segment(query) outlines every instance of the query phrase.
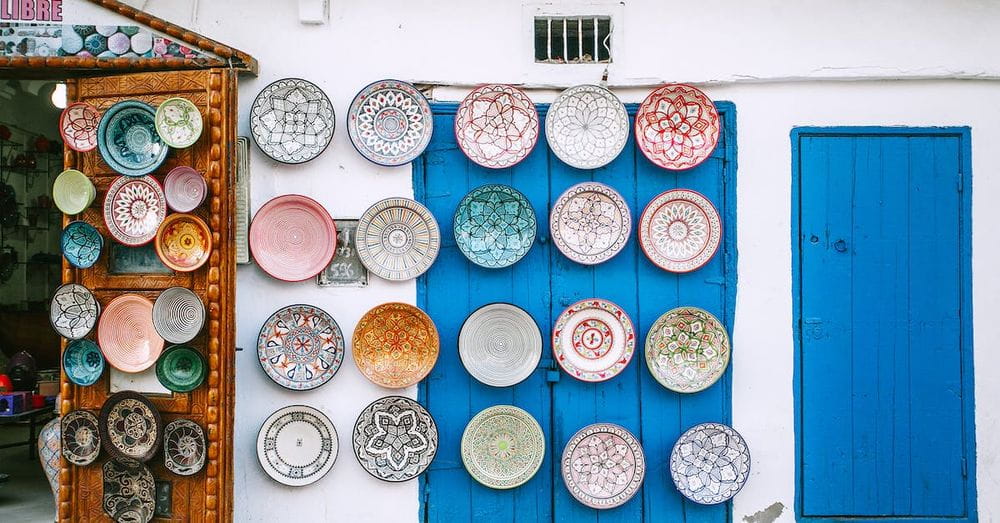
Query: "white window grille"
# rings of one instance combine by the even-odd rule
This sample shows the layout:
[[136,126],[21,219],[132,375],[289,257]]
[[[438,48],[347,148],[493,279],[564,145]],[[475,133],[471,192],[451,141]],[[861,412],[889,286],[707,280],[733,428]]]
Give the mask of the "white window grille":
[[561,64],[610,63],[612,59],[611,39],[612,33],[612,21],[610,16],[538,16],[534,17],[534,33],[535,63]]

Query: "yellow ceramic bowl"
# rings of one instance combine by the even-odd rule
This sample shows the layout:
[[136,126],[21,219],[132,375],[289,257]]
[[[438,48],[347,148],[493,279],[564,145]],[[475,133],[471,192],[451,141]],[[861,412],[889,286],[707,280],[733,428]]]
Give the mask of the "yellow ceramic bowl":
[[157,230],[155,242],[155,249],[161,261],[168,267],[177,271],[184,272],[196,270],[208,261],[212,248],[212,236],[211,231],[205,222],[196,216],[184,213],[176,213],[167,216]]

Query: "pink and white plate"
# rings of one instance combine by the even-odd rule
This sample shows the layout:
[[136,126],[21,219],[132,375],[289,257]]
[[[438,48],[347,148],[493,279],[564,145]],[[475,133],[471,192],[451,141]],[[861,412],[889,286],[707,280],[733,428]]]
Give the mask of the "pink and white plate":
[[683,84],[667,84],[653,91],[642,103],[637,111],[635,123],[635,136],[639,148],[650,161],[663,168],[673,170],[682,170],[695,167],[709,157],[718,143],[720,128],[720,117],[712,101],[699,89]]
[[159,226],[166,216],[166,199],[160,183],[151,176],[134,177],[122,176],[115,180],[109,188],[105,197],[103,209],[104,219],[111,235],[120,243],[130,246],[139,246],[150,242],[155,236]]
[[256,263],[271,276],[286,281],[302,281],[315,276],[329,265],[335,254],[337,232],[333,220],[323,206],[314,200],[302,195],[291,194],[276,197],[260,208],[251,223],[249,244]]
[[620,373],[628,364],[635,352],[636,336],[631,319],[618,305],[606,300],[593,298],[578,302],[567,308],[558,318],[553,329],[552,346],[555,359],[569,375],[586,382],[598,382],[608,380]]
[[164,191],[167,203],[172,210],[184,213],[191,212],[203,202],[207,194],[207,184],[203,176],[196,170],[188,166],[178,166],[171,170],[164,179]]
[[455,133],[458,144],[470,160],[484,167],[500,169],[513,166],[526,158],[536,144],[539,134],[539,117],[533,102],[523,91],[510,85],[488,84],[473,90],[459,105],[455,118]]
[[65,143],[70,149],[81,152],[93,151],[97,146],[97,133],[100,121],[100,114],[94,106],[84,102],[76,102],[67,106],[61,114],[59,123],[61,135]]
[[720,217],[714,205],[706,198],[695,191],[676,189],[661,193],[648,204],[640,217],[638,234],[640,246],[650,261],[666,271],[681,273],[693,271],[705,265],[714,256],[721,242],[722,230]]
[[164,340],[156,331],[152,318],[153,304],[149,299],[137,294],[123,294],[114,299],[106,306],[98,324],[97,341],[102,353],[109,364],[120,371],[132,373],[142,372],[155,364],[164,346]]
[[572,436],[564,449],[561,460],[561,475],[568,491],[578,502],[595,509],[610,509],[626,504],[640,489],[645,477],[646,463],[642,446],[636,437],[624,427],[609,423],[598,423],[584,427]]

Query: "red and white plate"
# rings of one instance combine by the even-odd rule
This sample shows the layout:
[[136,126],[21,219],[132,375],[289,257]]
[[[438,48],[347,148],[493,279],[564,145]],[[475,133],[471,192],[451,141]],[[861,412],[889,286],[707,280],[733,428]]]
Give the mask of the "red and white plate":
[[94,106],[84,102],[76,102],[67,106],[60,115],[60,133],[67,147],[75,151],[86,152],[94,150],[97,146],[97,133],[100,121],[100,114]]
[[575,303],[567,308],[558,318],[553,329],[552,346],[555,359],[568,374],[583,381],[596,382],[608,380],[620,373],[628,364],[635,352],[636,336],[631,320],[624,310],[612,302],[595,297]]
[[635,126],[635,136],[639,148],[650,161],[663,168],[673,170],[682,170],[695,167],[709,157],[718,143],[721,121],[713,102],[699,89],[683,84],[667,84],[653,91],[641,104],[636,115]]
[[533,102],[523,91],[510,85],[490,84],[475,89],[460,103],[455,118],[455,133],[458,144],[470,160],[484,167],[497,169],[513,166],[526,158],[536,144],[539,134],[539,117]]
[[164,346],[164,340],[156,331],[152,318],[153,304],[149,299],[137,294],[123,294],[114,299],[106,306],[98,324],[97,341],[102,353],[109,364],[120,371],[132,373],[142,372],[155,364]]
[[714,256],[720,244],[722,233],[721,219],[714,205],[704,196],[694,191],[679,189],[664,192],[653,199],[647,206],[640,217],[638,234],[640,246],[650,261],[667,271],[681,273],[693,271],[705,265]]
[[104,219],[111,235],[120,243],[131,246],[143,245],[151,241],[155,236],[159,226],[166,216],[166,199],[160,183],[151,176],[133,177],[121,176],[110,186],[105,197],[103,209]]
[[301,195],[291,194],[276,197],[262,206],[255,215],[250,228],[250,247],[256,263],[271,276],[284,281],[302,281],[315,276],[329,265],[335,254],[337,232],[333,221],[326,209],[313,199]]

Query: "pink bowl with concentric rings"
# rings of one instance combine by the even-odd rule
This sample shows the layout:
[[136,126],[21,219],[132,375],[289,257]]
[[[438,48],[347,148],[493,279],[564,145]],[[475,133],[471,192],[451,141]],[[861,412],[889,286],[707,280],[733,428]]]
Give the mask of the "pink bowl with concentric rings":
[[328,266],[335,254],[337,232],[332,218],[323,206],[314,200],[303,195],[292,194],[275,197],[257,211],[250,226],[249,243],[255,262],[272,277],[286,281],[302,281],[315,276]]
[[171,170],[164,179],[164,191],[168,206],[175,211],[184,213],[193,211],[203,202],[207,194],[207,184],[203,176],[196,170],[188,166],[178,166]]
[[153,304],[149,299],[137,294],[123,294],[112,300],[105,308],[99,322],[97,336],[100,349],[109,364],[120,371],[131,373],[141,372],[154,365],[163,349],[165,342],[156,331],[152,316]]

